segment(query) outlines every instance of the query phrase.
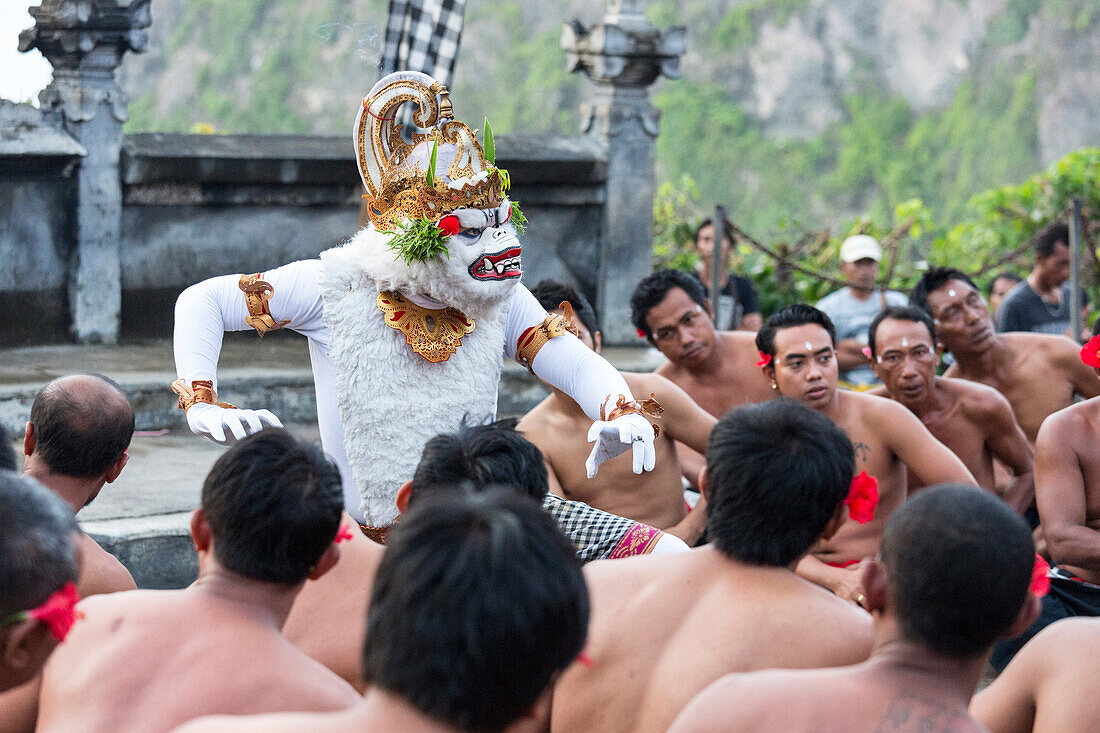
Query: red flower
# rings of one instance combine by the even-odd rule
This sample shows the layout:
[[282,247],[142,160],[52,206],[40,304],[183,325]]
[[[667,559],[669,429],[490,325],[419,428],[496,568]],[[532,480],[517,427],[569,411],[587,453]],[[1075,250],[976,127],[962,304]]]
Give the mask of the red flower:
[[455,236],[458,232],[460,228],[458,217],[451,215],[441,218],[437,225],[441,232],[448,237]]
[[642,339],[646,339],[646,334],[644,330],[640,328],[636,329],[637,336]]
[[864,470],[853,479],[848,496],[843,503],[848,506],[850,518],[860,524],[864,524],[874,519],[874,512],[879,502],[878,483],[875,477],[868,475]]
[[58,591],[51,595],[43,604],[29,612],[29,616],[45,624],[58,642],[63,641],[73,625],[77,617],[75,606],[81,599],[74,583],[70,581]]
[[581,651],[576,658],[576,662],[583,666],[587,668],[593,668],[594,664],[593,660],[583,651]]
[[769,365],[772,360],[771,356],[761,351],[758,351],[760,358],[758,362],[756,363],[756,367],[764,367]]
[[1096,336],[1089,340],[1080,350],[1080,358],[1083,363],[1094,368],[1100,368],[1100,336]]
[[863,346],[861,351],[868,359],[872,358],[872,354],[870,346]]
[[1036,553],[1029,589],[1030,593],[1035,596],[1040,598],[1044,596],[1049,592],[1050,586],[1050,579],[1048,574],[1050,569],[1049,563]]
[[337,544],[343,542],[353,540],[353,536],[347,524],[341,524],[333,542]]

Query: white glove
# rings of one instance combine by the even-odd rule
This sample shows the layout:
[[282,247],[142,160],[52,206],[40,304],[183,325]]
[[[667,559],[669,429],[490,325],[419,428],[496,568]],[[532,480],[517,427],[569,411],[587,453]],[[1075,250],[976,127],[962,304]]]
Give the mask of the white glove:
[[256,433],[264,428],[264,422],[273,427],[283,428],[282,423],[274,414],[267,410],[226,409],[209,403],[197,402],[186,410],[187,424],[193,433],[206,436],[215,442],[225,445],[232,445],[249,435]]
[[633,472],[637,474],[652,470],[655,464],[654,430],[650,422],[641,414],[633,413],[619,417],[612,421],[595,421],[588,432],[588,441],[596,443],[586,462],[587,473],[589,480],[596,475],[600,464],[632,448],[633,452]]

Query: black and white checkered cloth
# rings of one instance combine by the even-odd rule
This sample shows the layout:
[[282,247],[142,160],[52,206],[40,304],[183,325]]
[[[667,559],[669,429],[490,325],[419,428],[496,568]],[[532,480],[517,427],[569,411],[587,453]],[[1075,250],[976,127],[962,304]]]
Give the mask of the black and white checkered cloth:
[[452,79],[461,37],[466,0],[390,0],[381,65],[381,75],[408,70],[426,73],[449,87]]
[[578,559],[583,563],[608,557],[631,528],[637,523],[633,520],[602,511],[582,502],[564,500],[549,492],[543,502],[543,507],[557,522],[560,528],[576,548]]

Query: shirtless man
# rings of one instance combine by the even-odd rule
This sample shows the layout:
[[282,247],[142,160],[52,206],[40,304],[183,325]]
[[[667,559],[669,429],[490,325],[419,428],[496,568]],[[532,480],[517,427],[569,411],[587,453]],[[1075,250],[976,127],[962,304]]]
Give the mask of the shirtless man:
[[976,695],[971,705],[971,714],[993,733],[1061,733],[1065,731],[1100,731],[1100,697],[1096,693],[1096,681],[1100,671],[1100,619],[1077,618],[1064,620],[1045,629],[1025,645],[990,686]]
[[199,578],[187,589],[175,591],[137,591],[96,596],[80,604],[84,617],[44,669],[38,729],[42,733],[76,731],[123,733],[168,731],[193,718],[214,713],[255,713],[294,710],[325,711],[347,708],[359,698],[348,684],[294,647],[279,631],[304,580],[324,574],[339,558],[335,543],[343,501],[339,472],[317,448],[301,444],[283,430],[269,429],[247,438],[221,456],[204,482],[200,508],[192,515],[191,536],[199,554]]
[[800,575],[855,603],[861,602],[859,561],[878,552],[881,535],[887,518],[907,498],[907,470],[921,485],[954,482],[977,485],[963,463],[948,449],[936,440],[913,414],[894,401],[862,393],[837,390],[838,366],[835,356],[836,335],[832,323],[822,311],[805,304],[788,305],[768,318],[755,338],[763,359],[768,360],[762,371],[778,394],[795,399],[832,420],[851,440],[856,452],[855,475],[864,472],[877,480],[879,500],[873,519],[863,524],[846,520],[833,537],[823,538],[797,566]]
[[1032,443],[1036,440],[1040,426],[1049,415],[1073,404],[1075,394],[1087,398],[1100,395],[1100,383],[1078,357],[1079,346],[1063,336],[1029,333],[996,333],[986,304],[978,288],[968,276],[956,269],[936,267],[925,273],[910,294],[910,303],[924,310],[933,318],[939,339],[945,349],[953,354],[955,362],[944,375],[982,383],[1002,393],[1012,406],[1017,422]]
[[[75,374],[55,379],[44,386],[36,395],[25,430],[23,444],[25,475],[35,479],[59,496],[75,514],[94,500],[106,484],[111,483],[120,475],[129,458],[127,451],[134,431],[134,413],[125,396],[114,382],[98,374]],[[135,582],[123,564],[87,535],[80,533],[78,540],[82,561],[77,587],[80,597],[137,589]],[[36,680],[0,695],[0,715],[5,733],[31,733],[35,728],[40,680]]]
[[[449,496],[419,503],[396,525],[378,572],[367,621],[368,635],[362,647],[363,667],[370,687],[364,699],[346,712],[323,714],[290,714],[199,720],[180,729],[179,733],[313,733],[317,731],[409,731],[439,733],[536,730],[539,723],[545,724],[552,680],[582,652],[589,609],[586,587],[571,548],[552,521],[529,500],[503,491],[465,497],[453,486]],[[486,609],[506,609],[507,613],[485,613]]]
[[[16,475],[12,470],[0,470],[0,692],[22,685],[38,675],[48,656],[58,644],[62,629],[53,627],[31,613],[75,581],[79,572],[78,559],[79,546],[75,541],[79,531],[71,512],[59,498],[33,481]],[[5,718],[2,729],[8,730]]]
[[[881,560],[869,562],[864,569],[867,605],[874,618],[874,649],[868,661],[851,667],[802,671],[776,670],[727,676],[696,697],[670,729],[670,733],[785,731],[944,731],[977,733],[986,730],[968,715],[967,708],[994,640],[1024,628],[1037,613],[1038,600],[1028,593],[1035,550],[1025,521],[988,493],[961,486],[940,486],[923,491],[891,516],[883,536]],[[1058,730],[1088,730],[1069,726]]]
[[[715,330],[705,288],[698,279],[680,271],[667,269],[655,272],[640,282],[631,296],[632,321],[641,336],[658,349],[669,360],[655,372],[678,385],[698,405],[718,419],[735,406],[766,401],[774,397],[756,365],[758,357],[752,332],[719,332]],[[693,486],[704,463],[703,455],[680,443],[677,447],[684,475]]]
[[[886,308],[871,323],[868,336],[873,372],[884,384],[869,394],[892,398],[912,411],[932,434],[960,458],[982,487],[1000,495],[1022,515],[1034,502],[1034,482],[1032,470],[1032,450],[1006,399],[996,390],[974,382],[936,376],[936,367],[942,354],[937,345],[935,325],[928,313],[911,306]],[[994,479],[994,457],[1013,472],[1009,483],[999,492]],[[910,479],[909,494],[922,486]]]
[[733,410],[720,419],[712,433],[702,484],[709,497],[707,533],[712,543],[688,553],[590,564],[585,570],[592,599],[593,614],[586,651],[591,663],[573,665],[555,686],[552,731],[663,732],[686,703],[705,686],[729,672],[781,667],[803,668],[851,664],[865,659],[870,650],[870,616],[797,576],[792,568],[818,538],[830,535],[841,522],[855,461],[851,443],[833,423],[793,401],[777,400]]
[[[657,460],[654,471],[638,475],[633,473],[629,455],[607,460],[596,477],[589,479],[583,467],[576,460],[576,456],[587,449],[586,434],[588,419],[574,400],[557,389],[524,417],[516,427],[543,452],[549,470],[551,491],[567,499],[582,501],[599,509],[663,529],[692,545],[699,539],[705,526],[705,508],[699,506],[690,513],[686,510],[674,440],[702,454],[716,419],[694,403],[685,392],[667,379],[656,374],[621,373],[632,393],[641,399],[652,393],[664,411],[654,423],[661,429],[655,441]],[[550,280],[543,280],[531,292],[548,312],[562,314],[561,303],[569,303],[575,314],[574,325],[582,342],[599,354],[601,342],[595,311],[586,299],[569,286]]]

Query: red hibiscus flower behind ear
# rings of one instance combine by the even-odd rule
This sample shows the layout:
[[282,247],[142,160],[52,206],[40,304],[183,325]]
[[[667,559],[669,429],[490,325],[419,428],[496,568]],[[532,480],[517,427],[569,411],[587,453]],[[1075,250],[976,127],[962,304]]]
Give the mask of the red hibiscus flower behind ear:
[[75,607],[80,598],[79,594],[74,583],[70,581],[58,591],[53,594],[40,606],[30,611],[29,615],[47,626],[55,639],[60,642],[64,640],[77,618],[77,613]]
[[848,496],[844,499],[844,504],[848,506],[850,518],[860,524],[864,524],[872,520],[879,501],[878,483],[875,477],[868,475],[864,470],[853,479]]
[[347,524],[342,524],[339,528],[338,532],[334,539],[334,544],[339,544],[343,542],[352,540],[353,536]]
[[1080,350],[1080,358],[1083,363],[1092,368],[1100,368],[1100,336],[1096,336],[1089,340]]
[[460,228],[460,224],[458,218],[452,214],[441,218],[437,225],[441,232],[448,237],[455,236],[458,232]]
[[772,359],[771,355],[766,354],[762,351],[758,351],[760,359],[755,365],[757,367],[763,367],[767,366],[771,363]]
[[1035,596],[1040,598],[1044,596],[1049,592],[1050,586],[1050,581],[1049,574],[1050,567],[1046,560],[1036,553],[1029,589],[1030,593]]
[[636,331],[638,338],[642,339],[646,339],[646,334],[644,330],[640,328],[639,327]]

